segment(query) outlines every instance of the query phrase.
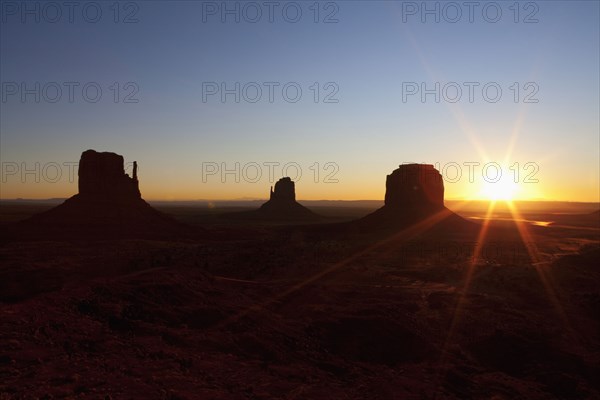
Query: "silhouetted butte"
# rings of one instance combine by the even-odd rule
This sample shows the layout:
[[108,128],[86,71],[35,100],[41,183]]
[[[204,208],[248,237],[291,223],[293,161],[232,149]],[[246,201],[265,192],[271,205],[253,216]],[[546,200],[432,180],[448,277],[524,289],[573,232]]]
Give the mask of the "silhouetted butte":
[[270,199],[257,210],[244,212],[225,214],[224,216],[228,218],[253,219],[261,220],[282,221],[315,221],[320,219],[320,216],[300,204],[296,201],[295,190],[295,183],[288,177],[284,177],[276,182],[274,189],[271,186]]
[[464,226],[470,225],[467,221],[447,209],[444,205],[444,188],[443,179],[439,171],[429,164],[403,164],[386,177],[386,190],[384,206],[356,222],[362,228],[407,227],[424,220],[431,218],[433,224],[441,223],[446,224],[451,223],[460,224]]
[[112,238],[116,236],[139,237],[169,236],[187,233],[188,227],[153,208],[142,199],[137,176],[137,162],[133,163],[132,178],[124,171],[124,158],[120,155],[110,152],[97,152],[93,150],[87,150],[81,154],[78,173],[78,184],[79,192],[58,206],[24,221],[21,226],[37,231],[39,236],[51,234],[61,236]]

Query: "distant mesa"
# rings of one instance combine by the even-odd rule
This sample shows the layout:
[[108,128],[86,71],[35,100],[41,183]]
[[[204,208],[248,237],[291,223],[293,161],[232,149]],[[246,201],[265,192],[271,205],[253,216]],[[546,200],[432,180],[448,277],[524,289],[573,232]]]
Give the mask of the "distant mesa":
[[276,182],[275,186],[271,188],[269,201],[263,204],[258,210],[242,212],[223,214],[224,217],[238,219],[249,219],[279,221],[315,221],[320,219],[321,217],[300,204],[296,201],[295,184],[289,177],[284,177]]
[[288,177],[284,177],[275,183],[274,191],[271,187],[270,195],[270,199],[260,207],[258,211],[265,216],[277,219],[315,219],[319,217],[307,208],[303,206],[296,201],[295,190],[295,183]]
[[432,216],[439,216],[441,220],[461,221],[467,223],[464,219],[453,213],[444,206],[444,188],[443,179],[439,171],[429,164],[404,164],[387,176],[385,200],[384,206],[356,222],[361,226],[366,228],[379,227],[408,226]]
[[189,228],[155,209],[142,199],[137,174],[137,162],[133,163],[132,178],[124,171],[124,158],[120,155],[109,152],[98,152],[91,150],[82,152],[78,173],[78,193],[56,207],[23,221],[22,225],[36,230],[43,234],[55,233],[61,236],[105,237],[109,238],[113,236],[142,237],[166,236],[180,234]]

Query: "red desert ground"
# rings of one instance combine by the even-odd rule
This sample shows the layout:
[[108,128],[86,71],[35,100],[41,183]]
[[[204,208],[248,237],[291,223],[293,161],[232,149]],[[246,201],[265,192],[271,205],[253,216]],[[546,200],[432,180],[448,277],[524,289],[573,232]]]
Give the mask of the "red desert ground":
[[486,203],[445,202],[443,181],[437,169],[425,164],[403,165],[388,175],[384,202],[297,202],[301,188],[285,176],[275,184],[266,203],[218,203],[209,208],[203,203],[146,203],[140,193],[137,174],[125,175],[123,156],[87,150],[79,163],[79,193],[59,204],[41,201],[1,201],[0,211],[0,398],[184,399],[600,399],[600,269],[600,215],[598,203],[501,203],[491,210]]

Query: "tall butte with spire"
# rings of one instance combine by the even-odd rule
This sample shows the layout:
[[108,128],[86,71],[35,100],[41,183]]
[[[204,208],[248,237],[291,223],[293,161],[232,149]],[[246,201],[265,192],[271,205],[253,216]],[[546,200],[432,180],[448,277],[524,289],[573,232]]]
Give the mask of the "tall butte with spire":
[[139,188],[137,161],[133,163],[132,177],[125,173],[123,156],[110,152],[98,152],[94,150],[87,150],[82,153],[79,164],[78,175],[78,193],[56,207],[24,221],[24,226],[34,227],[43,232],[52,231],[59,235],[76,236],[112,237],[121,235],[138,237],[155,236],[163,236],[182,233],[187,227],[153,208],[142,198]]
[[137,203],[141,200],[141,194],[139,190],[139,182],[137,176],[137,162],[133,161],[133,170],[132,177],[125,173],[124,168],[124,160],[123,156],[109,152],[97,152],[93,150],[88,150],[82,153],[79,164],[78,197],[89,201],[96,202]]

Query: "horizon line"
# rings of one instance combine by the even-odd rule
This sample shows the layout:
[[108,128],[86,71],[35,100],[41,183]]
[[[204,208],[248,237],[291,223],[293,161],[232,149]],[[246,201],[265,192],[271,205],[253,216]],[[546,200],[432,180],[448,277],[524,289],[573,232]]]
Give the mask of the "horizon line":
[[[228,199],[144,199],[144,201],[151,202],[169,202],[171,203],[186,202],[247,202],[268,201],[268,198],[232,198]],[[600,200],[560,200],[540,198],[535,198],[531,199],[514,199],[509,202],[536,202],[575,203],[600,204]],[[384,202],[384,199],[295,199],[299,202]],[[0,202],[21,201],[63,201],[68,199],[73,196],[67,197],[33,198],[0,198]],[[461,201],[476,202],[489,202],[494,200],[482,198],[475,198],[471,199],[463,198],[452,198],[450,199],[444,199],[444,202],[450,201],[451,202]],[[504,202],[506,200],[497,200]]]

